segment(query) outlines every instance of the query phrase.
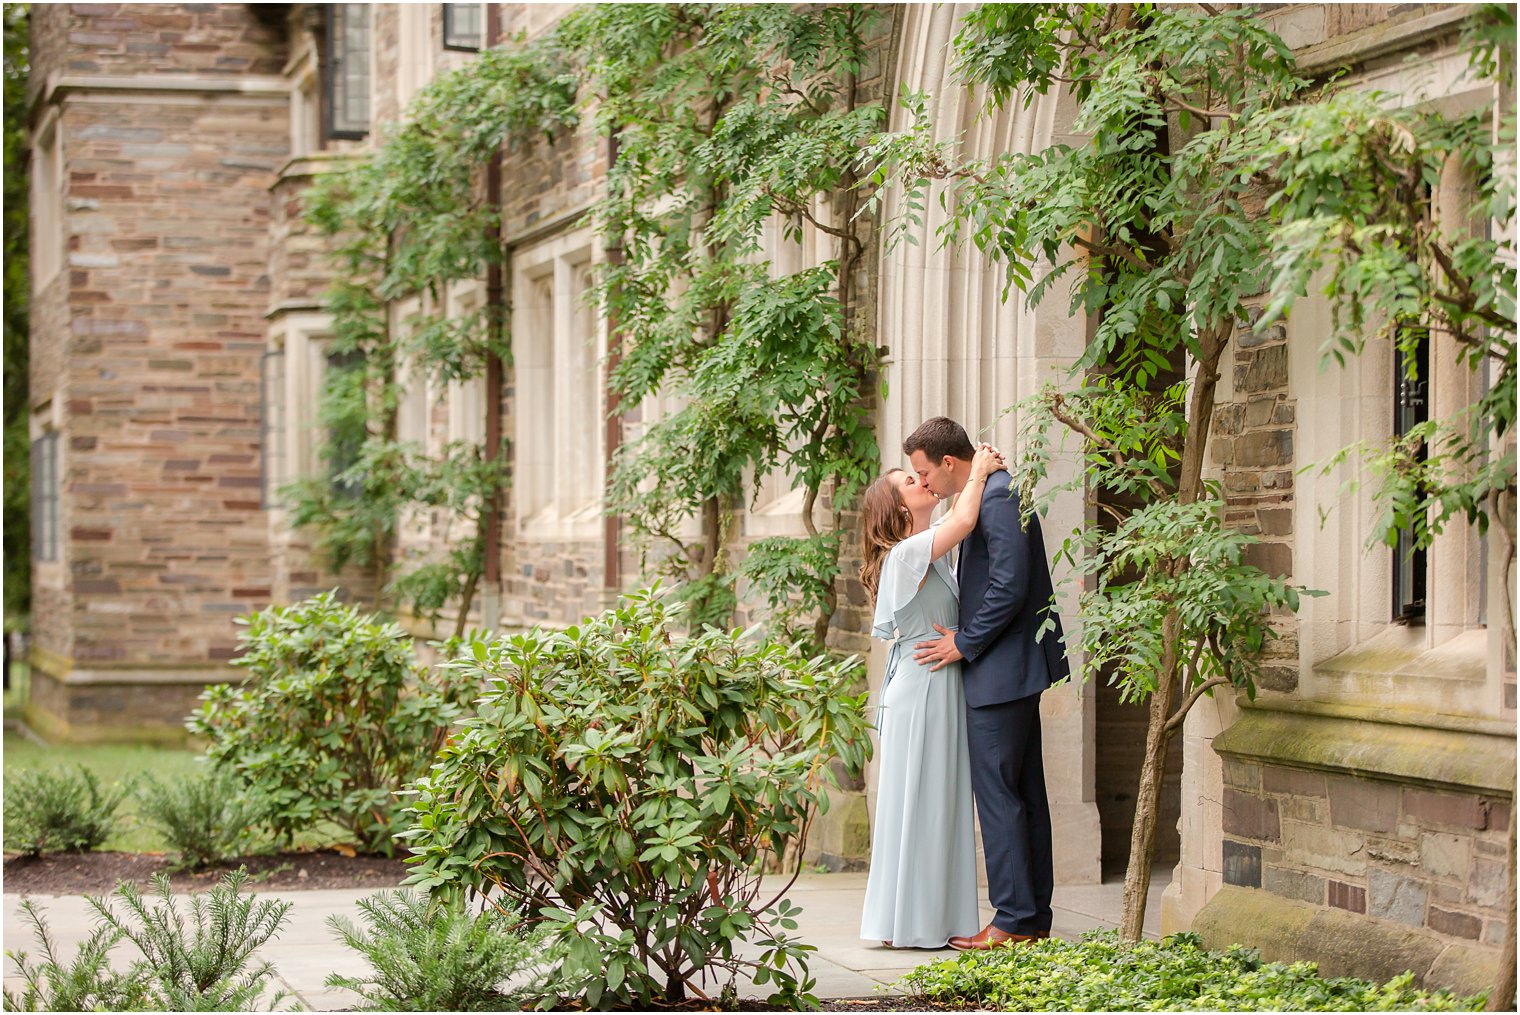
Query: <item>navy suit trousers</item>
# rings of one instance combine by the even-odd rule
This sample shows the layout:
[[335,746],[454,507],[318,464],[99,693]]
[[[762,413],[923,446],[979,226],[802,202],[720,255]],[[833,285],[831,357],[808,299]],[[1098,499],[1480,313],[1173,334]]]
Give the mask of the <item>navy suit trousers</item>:
[[1052,922],[1051,904],[1053,884],[1051,817],[1043,769],[1039,693],[1021,699],[985,706],[967,708],[971,774],[987,869],[989,899],[996,911],[992,923],[1005,932],[1026,935],[1049,932]]

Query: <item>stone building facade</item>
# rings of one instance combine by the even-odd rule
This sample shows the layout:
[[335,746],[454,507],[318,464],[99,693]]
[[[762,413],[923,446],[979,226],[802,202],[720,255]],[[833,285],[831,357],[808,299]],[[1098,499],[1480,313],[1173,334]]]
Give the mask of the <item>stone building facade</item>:
[[[203,683],[234,678],[235,615],[337,586],[356,602],[377,597],[373,575],[329,573],[279,501],[279,485],[320,470],[315,408],[331,352],[324,247],[300,216],[312,177],[366,150],[424,83],[489,40],[546,32],[570,5],[55,5],[33,7],[34,195],[32,410],[41,510],[35,571],[34,725],[50,738],[171,737]],[[1303,471],[1350,442],[1387,436],[1396,397],[1392,359],[1375,350],[1342,371],[1318,369],[1327,308],[1308,300],[1277,330],[1238,336],[1216,414],[1212,470],[1230,495],[1229,522],[1262,535],[1258,564],[1331,593],[1280,624],[1255,705],[1215,699],[1196,708],[1178,744],[1168,803],[1177,827],[1158,855],[1176,868],[1163,902],[1167,930],[1189,927],[1370,976],[1412,968],[1427,982],[1482,987],[1504,931],[1504,851],[1515,759],[1515,660],[1489,616],[1505,604],[1498,540],[1456,529],[1427,556],[1423,622],[1395,621],[1392,552],[1365,550],[1371,495],[1341,496],[1343,477]],[[495,405],[481,383],[414,383],[399,416],[402,436],[435,448],[450,440],[483,440],[491,416],[514,448],[495,581],[482,587],[472,621],[500,630],[572,623],[639,583],[639,559],[601,512],[598,477],[567,479],[550,466],[568,448],[606,450],[600,363],[605,327],[579,301],[605,251],[582,221],[606,170],[607,143],[586,128],[552,143],[514,146],[503,155],[501,206],[515,353]],[[938,248],[932,198],[917,242],[874,251],[864,268],[864,325],[887,350],[876,431],[886,466],[918,420],[945,413],[1011,447],[1016,423],[1000,410],[1063,374],[1084,347],[1088,323],[1053,300],[1035,311],[1002,300],[1000,272],[972,253]],[[1092,882],[1123,866],[1141,722],[1107,690],[1092,684],[1057,687],[1041,700],[1061,883]],[[1514,100],[1461,77],[1460,6],[1299,4],[1271,8],[1264,15],[1316,74],[1342,68],[1409,103],[1488,104]],[[954,76],[952,42],[963,6],[888,5],[863,89],[885,101],[907,88],[927,93],[937,128],[977,157],[1073,142],[1074,102],[1060,93],[988,116]],[[802,534],[800,493],[773,476],[738,520],[734,553],[761,536]],[[868,844],[868,801],[858,792],[841,801],[815,847],[830,865],[861,860]],[[867,641],[866,596],[846,577],[833,636],[839,648],[870,653],[876,682],[886,653]],[[418,514],[403,526],[401,554],[422,559],[458,538],[446,518]],[[830,255],[817,236],[799,245],[771,241],[766,253],[797,268]],[[1043,525],[1054,539],[1086,522],[1080,496],[1056,501]],[[1469,377],[1431,377],[1436,411],[1472,396]],[[485,280],[440,294],[448,310],[479,306]],[[889,103],[890,126],[906,126],[906,111]]]
[[264,348],[270,241],[269,181],[288,156],[288,98],[284,82],[285,34],[243,6],[106,5],[83,8],[43,5],[33,13],[34,160],[32,421],[35,457],[56,482],[42,521],[49,535],[36,552],[32,721],[47,736],[91,735],[129,716],[141,736],[171,735],[207,679],[224,679],[237,642],[231,619],[270,601],[268,525],[259,500],[260,442],[259,358]]

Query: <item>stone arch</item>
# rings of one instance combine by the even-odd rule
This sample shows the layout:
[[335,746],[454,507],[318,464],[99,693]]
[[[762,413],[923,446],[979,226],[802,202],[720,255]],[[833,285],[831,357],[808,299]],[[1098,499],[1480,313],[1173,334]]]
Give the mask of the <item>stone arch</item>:
[[[974,436],[979,430],[1004,447],[1012,448],[1018,421],[1002,411],[1063,372],[1082,350],[1086,322],[1067,315],[1065,300],[1055,293],[1039,311],[1030,311],[1016,293],[1005,303],[1001,270],[973,249],[942,249],[936,232],[945,219],[936,189],[931,192],[913,243],[901,242],[882,254],[879,279],[879,342],[888,349],[882,368],[887,392],[879,411],[878,428],[885,466],[899,465],[901,441],[921,419],[943,414],[963,421]],[[966,155],[986,158],[1004,151],[1035,151],[1066,139],[1074,108],[1068,96],[1042,97],[1027,108],[1015,103],[981,116],[982,95],[955,80],[952,42],[969,5],[906,5],[899,33],[890,130],[909,127],[909,114],[896,99],[903,88],[926,93],[929,113],[941,138],[959,136]],[[1090,689],[1067,685],[1042,698],[1046,770],[1055,825],[1056,878],[1060,883],[1091,883],[1100,880],[1100,823],[1094,796],[1094,698]],[[1044,523],[1049,551],[1084,518],[1081,497],[1072,494],[1055,504]],[[1060,607],[1065,618],[1075,614],[1074,594],[1068,589]],[[901,194],[887,194],[886,212],[895,216]],[[878,682],[885,654],[877,651],[871,673]],[[1076,468],[1073,460],[1055,464],[1053,476]]]

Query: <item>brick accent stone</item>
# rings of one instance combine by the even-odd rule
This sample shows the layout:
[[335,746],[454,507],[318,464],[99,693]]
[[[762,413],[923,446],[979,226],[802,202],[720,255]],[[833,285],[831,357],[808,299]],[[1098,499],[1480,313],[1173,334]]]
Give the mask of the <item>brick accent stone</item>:
[[1262,883],[1262,851],[1260,846],[1243,843],[1227,838],[1222,843],[1223,879],[1226,884],[1255,888],[1260,888]]
[[1225,788],[1222,801],[1223,829],[1225,833],[1245,838],[1275,842],[1280,840],[1280,827],[1276,801],[1244,793],[1231,788]]
[[1365,888],[1336,880],[1330,880],[1327,884],[1327,900],[1329,906],[1357,913],[1365,913],[1367,909],[1367,892]]

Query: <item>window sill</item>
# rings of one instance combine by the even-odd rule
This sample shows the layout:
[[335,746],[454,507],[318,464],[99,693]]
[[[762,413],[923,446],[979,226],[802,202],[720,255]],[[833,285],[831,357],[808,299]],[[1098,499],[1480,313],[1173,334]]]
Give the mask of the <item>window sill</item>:
[[563,514],[551,506],[520,522],[518,529],[518,539],[528,542],[581,542],[601,539],[604,532],[604,519],[601,502],[597,501]]

